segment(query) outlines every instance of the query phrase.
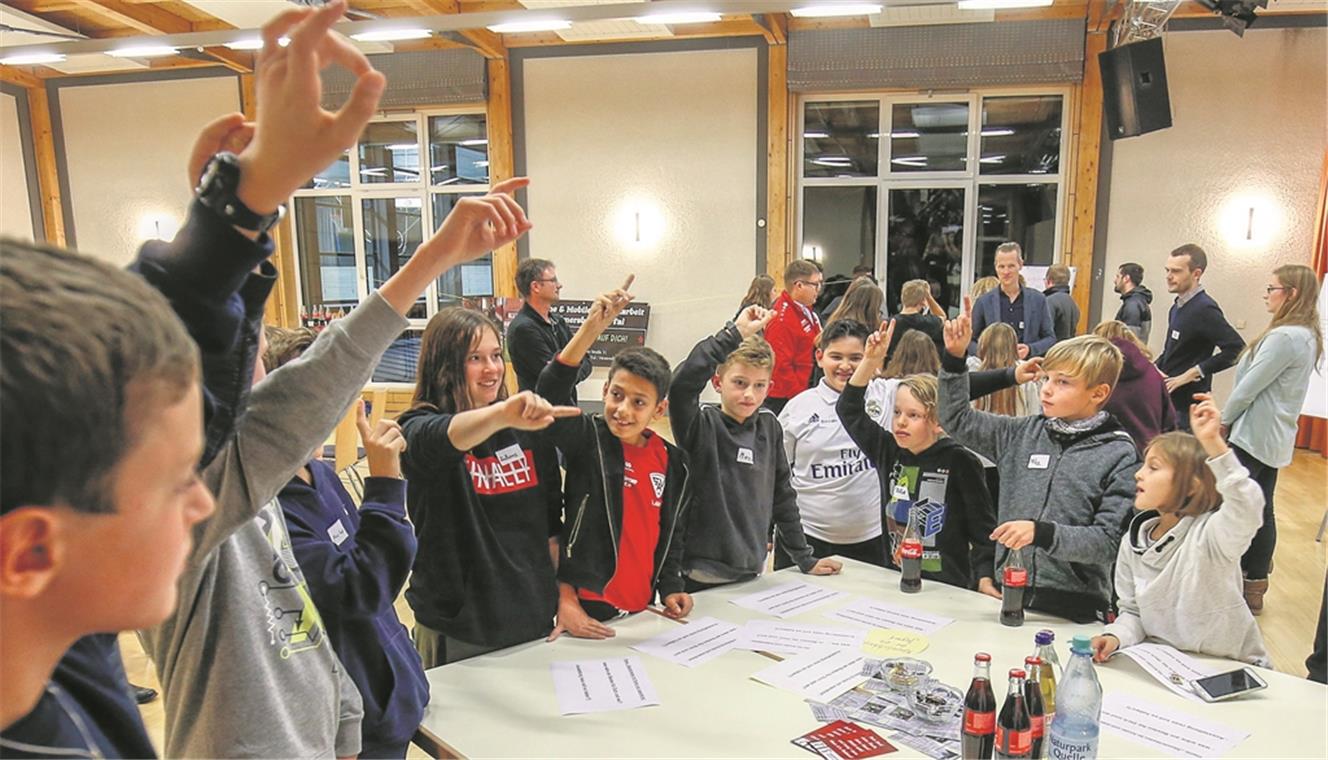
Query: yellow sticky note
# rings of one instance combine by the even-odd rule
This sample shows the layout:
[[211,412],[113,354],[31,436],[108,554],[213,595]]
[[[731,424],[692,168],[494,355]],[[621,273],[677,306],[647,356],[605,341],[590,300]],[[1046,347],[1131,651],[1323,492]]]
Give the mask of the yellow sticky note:
[[923,635],[913,632],[895,629],[873,628],[868,633],[861,648],[864,654],[877,657],[889,657],[915,654],[921,652],[927,648],[929,644],[928,639]]

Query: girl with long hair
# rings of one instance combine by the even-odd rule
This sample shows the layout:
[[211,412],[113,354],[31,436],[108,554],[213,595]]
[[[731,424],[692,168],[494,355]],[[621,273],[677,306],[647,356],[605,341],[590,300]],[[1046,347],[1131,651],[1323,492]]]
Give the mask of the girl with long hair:
[[771,309],[775,298],[776,283],[773,277],[768,274],[760,274],[753,278],[737,312],[734,319],[750,306],[755,305],[767,310]]
[[[1017,354],[1018,337],[1013,328],[1004,323],[995,323],[987,327],[979,337],[977,356],[969,358],[972,370],[991,370],[1012,368],[1022,363]],[[1013,417],[1026,416],[1039,413],[1041,382],[1034,381],[995,392],[977,399],[973,406],[981,411]]]
[[398,418],[407,443],[401,466],[408,482],[406,506],[420,544],[406,597],[416,617],[415,643],[426,669],[545,636],[551,631],[558,598],[553,559],[561,526],[561,484],[555,450],[536,432],[550,426],[556,417],[580,413],[575,407],[556,407],[529,391],[509,397],[504,380],[506,369],[499,329],[486,315],[470,309],[456,306],[439,311],[424,328],[412,407]]
[[850,319],[856,321],[870,329],[879,324],[883,317],[881,313],[884,297],[883,291],[867,277],[860,277],[851,284],[843,299],[826,322],[828,324],[841,319]]
[[1222,412],[1222,424],[1230,429],[1229,440],[1237,456],[1264,494],[1263,523],[1242,559],[1246,602],[1254,614],[1261,614],[1276,542],[1276,527],[1273,498],[1279,468],[1291,464],[1299,414],[1307,393],[1310,376],[1322,357],[1323,338],[1317,304],[1320,284],[1312,269],[1302,265],[1283,265],[1273,271],[1264,290],[1264,301],[1272,317],[1268,326],[1242,351],[1236,369],[1235,383]]

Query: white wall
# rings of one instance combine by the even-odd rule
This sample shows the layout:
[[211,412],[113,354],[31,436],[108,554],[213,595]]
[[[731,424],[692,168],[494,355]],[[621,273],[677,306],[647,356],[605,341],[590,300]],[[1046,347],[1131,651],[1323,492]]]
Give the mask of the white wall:
[[128,263],[143,240],[155,236],[159,225],[161,237],[169,239],[183,220],[191,195],[185,167],[193,142],[202,127],[217,116],[240,110],[239,90],[235,76],[114,84],[103,84],[61,88],[59,97],[69,186],[77,249],[120,265]]
[[[638,275],[633,292],[653,307],[647,343],[676,365],[702,336],[714,332],[732,317],[756,269],[757,54],[754,49],[528,59],[524,64],[525,139],[531,216],[530,255],[556,261],[565,299],[583,299],[620,284],[626,272]],[[600,399],[603,374],[598,372],[579,389],[583,400]],[[642,242],[636,243],[636,212],[641,212]]]
[[34,240],[34,235],[25,164],[22,147],[17,99],[7,93],[0,93],[0,235],[26,240]]
[[[1269,319],[1261,298],[1266,276],[1285,262],[1310,264],[1320,168],[1328,130],[1328,29],[1250,29],[1242,39],[1227,31],[1168,33],[1164,39],[1173,128],[1115,142],[1112,160],[1103,318],[1111,318],[1120,304],[1110,285],[1118,265],[1130,260],[1145,268],[1145,284],[1155,293],[1151,347],[1160,354],[1171,297],[1166,292],[1162,269],[1168,252],[1182,243],[1196,242],[1208,252],[1210,266],[1202,281],[1247,342],[1261,331]],[[1214,385],[1219,401],[1227,398],[1235,371],[1219,374]],[[1254,240],[1246,241],[1250,206],[1255,206]]]

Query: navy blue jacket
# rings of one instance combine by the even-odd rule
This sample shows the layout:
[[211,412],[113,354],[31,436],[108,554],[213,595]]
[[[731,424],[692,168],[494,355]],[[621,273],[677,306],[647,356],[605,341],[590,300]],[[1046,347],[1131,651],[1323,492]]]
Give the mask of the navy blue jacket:
[[[1056,341],[1052,318],[1044,295],[1035,289],[1024,287],[1022,293],[1024,316],[1024,324],[1022,332],[1015,326],[1020,342],[1029,346],[1029,356],[1043,356]],[[970,355],[976,355],[978,339],[986,327],[1001,321],[1001,300],[1004,296],[998,286],[977,299],[972,308],[973,339],[969,351]]]
[[1167,332],[1163,351],[1156,361],[1157,367],[1166,377],[1175,377],[1198,365],[1204,376],[1195,383],[1177,388],[1171,395],[1179,410],[1188,407],[1194,393],[1205,393],[1211,390],[1212,376],[1235,365],[1245,345],[1244,341],[1226,319],[1220,307],[1205,291],[1200,291],[1182,306],[1174,302],[1170,310]]
[[421,720],[430,696],[421,661],[405,628],[398,619],[393,604],[409,574],[418,546],[404,509],[405,481],[396,478],[368,477],[361,506],[358,511],[333,468],[320,459],[309,462],[312,485],[295,476],[277,496],[287,522],[291,546],[336,653],[363,697],[362,757],[376,757],[376,750],[402,746],[411,740]]

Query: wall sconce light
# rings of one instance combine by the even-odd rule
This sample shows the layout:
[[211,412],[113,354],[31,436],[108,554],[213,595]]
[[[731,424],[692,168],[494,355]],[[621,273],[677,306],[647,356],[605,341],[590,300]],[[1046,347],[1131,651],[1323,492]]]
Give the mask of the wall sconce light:
[[1223,240],[1229,245],[1245,248],[1266,246],[1273,242],[1281,232],[1282,222],[1282,211],[1271,194],[1259,190],[1235,194],[1222,205],[1217,222]]
[[819,263],[823,261],[824,252],[822,248],[816,244],[809,243],[804,245],[803,250],[803,258],[809,260]]
[[179,220],[170,214],[162,212],[149,212],[140,216],[137,227],[137,237],[140,241],[157,240],[171,240],[178,231],[180,224]]
[[616,241],[631,248],[648,248],[656,245],[664,238],[665,224],[664,215],[657,204],[647,199],[634,199],[622,203],[612,215],[612,226],[613,236]]

